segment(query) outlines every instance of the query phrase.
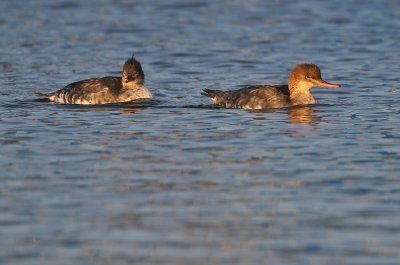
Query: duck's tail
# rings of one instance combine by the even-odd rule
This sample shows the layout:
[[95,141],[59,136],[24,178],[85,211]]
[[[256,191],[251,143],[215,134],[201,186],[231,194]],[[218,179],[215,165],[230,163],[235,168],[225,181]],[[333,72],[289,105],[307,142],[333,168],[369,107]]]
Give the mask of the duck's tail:
[[54,92],[50,93],[44,93],[40,91],[37,89],[36,88],[35,93],[37,96],[49,98],[54,95]]
[[223,92],[223,91],[208,89],[203,89],[203,92],[201,92],[201,95],[208,96],[206,97],[214,98],[220,96],[222,96]]

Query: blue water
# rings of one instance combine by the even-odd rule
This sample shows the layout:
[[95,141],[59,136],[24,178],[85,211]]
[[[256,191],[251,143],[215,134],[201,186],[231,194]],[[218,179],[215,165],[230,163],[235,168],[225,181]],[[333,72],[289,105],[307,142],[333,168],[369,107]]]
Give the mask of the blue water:
[[[400,265],[400,2],[395,0],[297,1],[210,1],[32,1],[0,1],[0,110],[0,263],[29,265],[80,264],[283,264],[364,264]],[[216,108],[200,93],[202,88],[233,89],[248,85],[286,82],[289,71],[296,63],[309,62],[319,65],[326,81],[343,84],[341,89],[316,88],[312,91],[321,104],[309,107],[262,112]],[[33,90],[54,91],[72,82],[90,77],[120,74],[123,62],[133,53],[142,64],[148,86],[155,95],[155,101],[103,106],[65,106],[37,100]]]

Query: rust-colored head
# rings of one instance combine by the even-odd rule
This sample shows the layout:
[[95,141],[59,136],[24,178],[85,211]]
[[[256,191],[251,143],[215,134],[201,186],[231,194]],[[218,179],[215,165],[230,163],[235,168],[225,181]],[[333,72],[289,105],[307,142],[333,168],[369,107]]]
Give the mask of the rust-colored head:
[[122,80],[122,82],[123,86],[130,85],[130,84],[135,85],[140,85],[144,83],[144,73],[141,66],[140,62],[135,59],[133,55],[131,58],[126,61],[123,67]]
[[316,86],[321,86],[333,88],[337,88],[342,87],[338,84],[334,84],[324,81],[321,77],[321,72],[318,66],[314,64],[297,64],[291,72],[289,78],[289,88],[292,92],[293,89],[310,89]]

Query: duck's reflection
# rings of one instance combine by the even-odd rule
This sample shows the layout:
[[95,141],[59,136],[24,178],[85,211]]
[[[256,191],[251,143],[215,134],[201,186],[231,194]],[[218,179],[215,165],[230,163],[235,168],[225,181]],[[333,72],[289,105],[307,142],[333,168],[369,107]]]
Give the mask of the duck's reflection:
[[126,115],[135,114],[145,109],[146,109],[146,107],[142,107],[128,106],[124,106],[122,109],[122,113]]
[[[282,114],[287,114],[287,121],[292,124],[302,124],[306,123],[311,124],[315,124],[322,117],[318,114],[320,113],[319,111],[314,109],[313,106],[295,106],[297,107],[292,107],[285,109],[274,109],[256,110],[252,110],[249,112],[254,113],[269,113],[278,115],[281,117]],[[264,120],[269,118],[265,116],[258,116],[253,118],[260,120]]]
[[292,124],[297,124],[310,123],[312,124],[316,122],[316,120],[320,119],[321,117],[318,113],[320,112],[316,110],[311,106],[302,106],[300,107],[293,107],[288,109],[288,122]]
[[124,105],[116,105],[110,106],[112,105],[106,106],[82,106],[78,107],[74,106],[75,107],[71,107],[68,109],[75,110],[79,109],[80,112],[111,112],[109,111],[116,112],[114,111],[120,112],[125,115],[129,115],[136,114],[143,110],[147,108],[146,106],[142,106],[128,105],[122,104]]

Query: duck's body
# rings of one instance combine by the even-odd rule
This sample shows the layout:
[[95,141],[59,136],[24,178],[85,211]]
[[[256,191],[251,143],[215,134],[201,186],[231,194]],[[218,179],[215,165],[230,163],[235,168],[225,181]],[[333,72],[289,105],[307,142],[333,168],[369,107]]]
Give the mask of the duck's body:
[[316,65],[310,64],[300,64],[293,69],[290,75],[288,85],[267,85],[253,86],[231,91],[223,91],[207,89],[201,94],[211,98],[215,104],[228,108],[259,109],[280,108],[292,106],[316,104],[317,102],[311,92],[311,88],[315,86],[340,87],[340,85],[335,84],[331,84],[321,79],[321,74],[319,69]]
[[88,79],[72,83],[57,91],[50,93],[37,93],[38,95],[47,97],[51,101],[61,104],[105,104],[121,102],[127,102],[139,99],[148,99],[152,98],[152,95],[148,89],[143,86],[144,78],[144,74],[140,64],[133,56],[132,58],[127,60],[124,65],[122,77],[110,76],[105,77]]
[[228,91],[223,91],[207,89],[204,89],[202,94],[211,98],[215,104],[228,108],[258,109],[263,109],[284,107],[290,105],[289,91],[287,85],[261,85],[257,86],[252,86],[244,88],[238,90]]

